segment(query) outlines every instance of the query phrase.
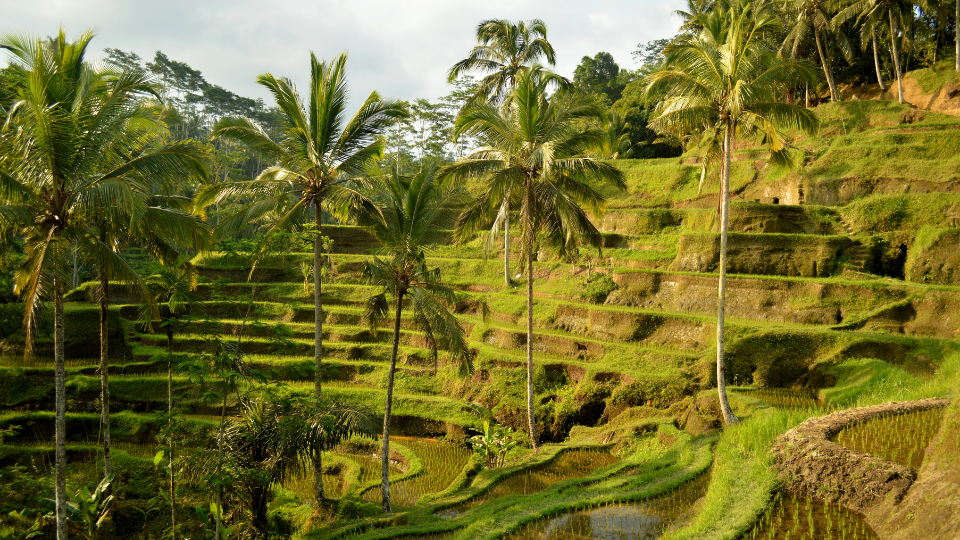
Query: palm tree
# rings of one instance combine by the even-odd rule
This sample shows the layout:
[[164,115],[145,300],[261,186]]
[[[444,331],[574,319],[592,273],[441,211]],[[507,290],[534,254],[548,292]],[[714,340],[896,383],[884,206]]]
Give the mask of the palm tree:
[[702,28],[698,22],[699,17],[709,12],[714,6],[715,2],[712,0],[686,0],[687,6],[687,10],[676,10],[671,13],[680,17],[684,20],[679,29],[680,32],[699,32]]
[[898,100],[900,104],[904,104],[902,80],[902,73],[897,39],[899,29],[902,25],[904,18],[912,16],[913,4],[902,0],[858,0],[851,3],[836,15],[833,24],[838,26],[855,17],[859,18],[862,25],[868,25],[872,28],[879,24],[889,24],[891,39],[891,48],[898,90]]
[[381,257],[376,257],[365,266],[368,280],[383,290],[368,300],[366,318],[374,330],[388,316],[389,298],[395,301],[395,313],[383,426],[382,469],[382,504],[385,512],[392,512],[389,485],[389,441],[394,379],[399,343],[401,319],[405,302],[409,302],[415,327],[423,332],[436,360],[437,348],[447,349],[458,363],[460,375],[468,375],[473,371],[472,358],[461,324],[444,305],[455,300],[454,291],[442,284],[440,270],[427,267],[426,252],[430,244],[442,240],[438,233],[451,225],[456,216],[453,209],[462,202],[459,190],[452,189],[437,180],[437,170],[429,166],[410,179],[394,175],[382,178],[378,185],[383,190],[379,195],[383,219],[373,221],[369,228],[381,244]]
[[[115,260],[126,264],[120,250],[126,244],[133,242],[149,251],[157,260],[172,261],[180,257],[176,246],[186,246],[196,249],[209,248],[208,228],[186,210],[190,201],[179,197],[154,195],[150,197],[142,197],[134,203],[135,210],[131,212],[123,205],[116,205],[106,209],[95,228],[98,235],[100,253],[95,257],[100,285],[98,293],[100,324],[100,357],[102,433],[103,438],[105,478],[112,474],[110,429],[109,388],[109,286],[111,277],[124,277],[131,281],[142,297],[149,300],[145,305],[152,314],[151,293],[145,281],[130,267],[121,268],[118,276]],[[165,186],[177,182],[180,178],[168,178],[156,183],[154,191],[164,190]],[[165,129],[158,129],[156,135],[163,137]],[[154,177],[143,179],[149,183],[159,179]],[[158,124],[150,127],[163,128]]]
[[[307,473],[311,458],[322,450],[329,449],[351,435],[373,433],[373,423],[364,409],[336,404],[328,404],[288,397],[271,400],[242,400],[242,419],[231,423],[220,438],[225,454],[223,466],[226,478],[234,478],[236,490],[229,490],[237,502],[248,504],[255,538],[267,538],[269,530],[267,515],[268,505],[276,487],[290,479]],[[199,456],[199,469],[208,474],[220,466],[210,452]]]
[[815,115],[809,109],[777,101],[782,85],[794,82],[800,77],[810,78],[813,74],[803,63],[781,59],[762,39],[763,32],[777,23],[767,4],[738,0],[726,0],[727,9],[701,17],[702,33],[675,41],[667,50],[665,69],[647,77],[647,93],[665,96],[655,109],[651,126],[659,131],[679,137],[698,132],[713,134],[719,131],[723,134],[721,171],[721,238],[719,272],[717,340],[717,380],[721,410],[726,425],[737,423],[726,396],[724,369],[724,321],[731,152],[737,136],[760,136],[771,151],[771,162],[783,164],[790,162],[783,129],[799,129],[809,133],[816,132],[818,124]]
[[448,72],[448,82],[452,83],[460,76],[470,71],[479,71],[488,73],[479,83],[475,96],[496,103],[501,102],[516,84],[518,76],[527,68],[544,60],[552,67],[555,63],[555,51],[547,39],[547,31],[545,23],[541,19],[513,22],[501,19],[492,19],[481,22],[477,28],[476,37],[479,44],[472,49],[467,58],[456,63]]
[[[452,83],[460,76],[469,71],[479,71],[489,73],[481,80],[471,101],[484,98],[493,103],[500,103],[515,86],[520,73],[543,59],[552,67],[555,63],[555,52],[547,37],[546,23],[538,19],[514,22],[500,19],[482,21],[477,27],[476,36],[479,44],[473,48],[467,58],[455,64],[448,72],[448,82]],[[488,245],[497,237],[501,225],[504,232],[504,281],[506,286],[512,286],[510,263],[510,219],[511,199],[507,197],[502,200],[489,234]],[[551,74],[553,81],[562,86],[569,82],[565,79]]]
[[837,26],[831,27],[830,18],[837,10],[836,0],[793,0],[793,7],[797,14],[796,24],[792,27],[784,40],[782,48],[789,48],[794,58],[799,48],[808,37],[812,34],[814,38],[818,54],[829,88],[832,103],[840,100],[839,95],[832,71],[829,52],[825,50],[825,35],[835,34],[841,50],[848,60],[852,57],[852,50],[849,41]]
[[198,283],[198,273],[185,256],[181,256],[173,264],[160,266],[146,280],[152,294],[149,302],[144,304],[144,308],[141,313],[141,320],[148,324],[152,321],[152,309],[154,305],[163,306],[162,325],[167,338],[168,390],[168,461],[170,472],[171,528],[173,537],[176,538],[176,508],[173,439],[173,398],[172,385],[174,342],[174,337],[180,325],[180,319],[189,313],[196,299],[195,291]]
[[[254,198],[253,202],[220,223],[217,230],[222,233],[234,231],[271,212],[278,214],[273,230],[287,228],[303,218],[312,208],[314,229],[313,258],[315,317],[315,356],[314,391],[316,399],[321,397],[322,326],[323,322],[321,275],[322,266],[321,214],[325,207],[344,222],[353,210],[372,210],[369,201],[353,188],[354,176],[361,174],[382,154],[383,144],[382,136],[388,128],[407,114],[404,104],[381,98],[377,92],[371,93],[349,121],[345,115],[347,96],[345,67],[347,56],[345,52],[331,63],[320,62],[311,52],[311,72],[309,101],[306,106],[290,80],[267,73],[258,76],[257,81],[271,92],[282,114],[283,134],[279,141],[273,141],[263,128],[248,118],[224,118],[216,125],[212,137],[231,140],[271,165],[252,181],[225,182],[212,185],[198,194],[198,205],[205,207],[228,198]],[[315,489],[318,500],[324,499],[321,470],[321,457],[318,453],[315,459]]]
[[600,120],[602,112],[593,106],[567,107],[563,100],[547,97],[548,80],[537,65],[520,73],[507,105],[499,108],[487,103],[475,103],[467,106],[457,118],[455,132],[475,134],[485,144],[457,163],[445,167],[442,175],[457,178],[485,178],[487,190],[458,219],[454,230],[458,240],[463,243],[483,227],[491,210],[504,198],[515,196],[521,199],[520,215],[524,261],[527,271],[527,325],[526,362],[528,423],[533,449],[539,448],[534,412],[533,377],[533,283],[534,242],[539,233],[543,241],[563,255],[573,248],[577,238],[583,237],[593,246],[600,246],[602,237],[580,205],[586,205],[598,215],[606,200],[590,185],[591,180],[609,182],[622,189],[624,185],[622,173],[613,166],[587,157],[585,153],[602,142],[602,134],[597,130],[579,130],[577,121],[587,118]]
[[15,94],[0,134],[0,226],[23,237],[27,246],[26,262],[17,272],[17,288],[24,300],[25,355],[32,356],[35,319],[44,298],[54,300],[54,348],[56,411],[56,511],[58,540],[66,539],[65,462],[65,386],[63,294],[69,280],[68,259],[71,246],[77,246],[79,255],[115,275],[133,276],[132,270],[101,238],[101,225],[109,221],[110,210],[121,206],[133,221],[143,219],[147,200],[156,182],[177,178],[205,178],[206,173],[198,151],[189,143],[163,143],[156,140],[159,121],[152,109],[139,99],[158,91],[145,72],[129,71],[119,72],[90,66],[83,59],[92,34],[89,30],[70,43],[61,29],[57,37],[46,41],[16,36],[0,37],[0,47],[7,50],[12,60],[6,76]]
[[872,48],[875,70],[881,93],[886,92],[887,87],[883,78],[878,47],[877,26],[875,22],[867,19],[861,27],[861,43],[864,50],[869,42]]

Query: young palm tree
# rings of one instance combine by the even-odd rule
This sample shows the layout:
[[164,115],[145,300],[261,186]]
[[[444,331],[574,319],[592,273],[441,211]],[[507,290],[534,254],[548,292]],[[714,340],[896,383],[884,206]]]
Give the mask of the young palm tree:
[[[372,434],[375,428],[372,420],[365,410],[336,404],[327,404],[287,397],[270,400],[242,400],[242,419],[231,423],[220,438],[225,454],[223,475],[235,481],[232,498],[238,503],[247,505],[251,515],[254,538],[268,538],[269,524],[267,517],[268,505],[275,489],[289,479],[305,474],[309,468],[310,458],[322,450],[329,449],[353,434]],[[207,452],[198,459],[198,470],[209,474],[221,466],[212,453]]]
[[[314,228],[313,264],[315,313],[315,397],[321,398],[322,327],[323,321],[321,276],[322,268],[321,214],[324,207],[345,222],[352,211],[365,208],[371,211],[370,202],[352,187],[354,176],[360,174],[382,154],[383,144],[382,136],[389,127],[407,114],[404,104],[381,98],[377,92],[372,92],[351,119],[346,118],[347,95],[345,66],[347,57],[346,52],[330,63],[320,62],[311,52],[311,74],[308,104],[304,103],[290,80],[267,73],[258,76],[257,81],[270,91],[282,113],[283,137],[276,142],[258,125],[248,118],[224,118],[214,128],[213,137],[230,140],[247,149],[267,163],[274,163],[252,181],[228,182],[211,185],[198,195],[198,206],[205,207],[228,198],[254,198],[252,203],[220,223],[217,231],[224,233],[235,231],[272,211],[279,215],[272,229],[282,229],[297,223],[312,209]],[[318,454],[315,459],[316,479],[315,489],[318,500],[324,499],[321,470],[321,458]]]
[[792,27],[784,40],[782,48],[790,48],[792,56],[796,56],[797,50],[812,33],[815,42],[818,54],[829,88],[832,103],[840,100],[831,65],[829,51],[825,50],[826,45],[825,38],[833,34],[845,57],[849,60],[852,56],[852,50],[849,41],[837,26],[831,26],[830,19],[838,10],[837,2],[833,0],[793,0],[793,9],[798,13],[796,23]]
[[32,355],[35,318],[43,299],[54,300],[54,348],[56,411],[56,511],[58,540],[66,539],[65,474],[65,385],[63,296],[68,279],[68,252],[77,245],[79,256],[117,276],[135,276],[133,270],[101,239],[102,224],[109,222],[111,211],[121,207],[133,222],[144,219],[149,196],[157,183],[174,178],[206,178],[199,151],[187,143],[159,143],[156,137],[162,126],[151,108],[140,99],[158,91],[146,73],[96,68],[84,62],[85,51],[94,34],[88,31],[70,43],[61,29],[57,37],[49,40],[11,36],[0,37],[0,48],[7,49],[12,61],[6,77],[14,95],[0,133],[0,226],[26,239],[27,260],[17,273],[17,287],[25,301],[25,355]]
[[767,4],[738,0],[726,0],[727,9],[701,17],[701,34],[677,40],[667,49],[665,69],[648,77],[647,93],[665,95],[654,112],[652,126],[659,131],[680,137],[697,132],[715,133],[719,131],[723,133],[721,176],[721,234],[718,299],[717,345],[717,379],[720,403],[725,424],[737,423],[726,396],[724,369],[724,322],[730,168],[731,152],[737,136],[760,136],[771,151],[771,162],[789,163],[783,129],[799,129],[813,134],[819,125],[811,110],[777,101],[784,83],[792,83],[799,77],[811,77],[813,73],[801,63],[782,59],[760,39],[764,31],[777,23]]
[[529,431],[533,448],[539,448],[534,412],[533,377],[533,324],[534,244],[539,233],[543,241],[553,247],[562,255],[574,247],[577,239],[582,237],[593,246],[601,246],[601,236],[580,205],[588,206],[596,215],[601,212],[606,199],[589,184],[593,181],[609,182],[622,189],[624,185],[622,173],[613,166],[587,157],[585,153],[602,142],[602,134],[597,130],[577,130],[577,120],[588,118],[601,119],[602,111],[590,106],[567,108],[561,100],[548,98],[546,90],[549,79],[541,76],[540,68],[536,66],[520,73],[507,105],[499,108],[486,103],[475,103],[466,107],[456,121],[455,132],[474,134],[485,144],[459,162],[445,167],[442,175],[458,178],[477,177],[486,179],[488,189],[459,218],[454,231],[459,241],[466,241],[484,226],[492,208],[515,191],[521,200],[520,216],[524,262],[527,270],[527,402]]
[[196,300],[195,292],[199,275],[186,256],[181,256],[173,264],[160,266],[155,273],[147,277],[147,283],[152,294],[151,301],[145,304],[141,314],[141,320],[148,323],[152,320],[152,309],[154,305],[161,307],[162,326],[167,338],[168,388],[168,461],[170,472],[171,528],[173,537],[176,538],[176,507],[173,438],[173,397],[172,386],[174,338],[180,324],[180,318],[189,313],[192,305]]
[[427,267],[426,251],[432,243],[441,242],[440,232],[450,226],[456,217],[453,208],[463,201],[458,190],[452,189],[437,180],[437,170],[430,166],[411,178],[403,178],[395,174],[381,179],[379,198],[383,219],[371,222],[370,229],[382,245],[382,254],[367,264],[366,273],[370,282],[383,291],[367,300],[366,319],[375,330],[388,315],[389,299],[393,298],[395,312],[383,426],[382,469],[382,501],[384,512],[391,512],[389,481],[389,444],[393,389],[400,334],[401,319],[405,302],[409,302],[415,327],[424,333],[436,359],[438,348],[447,350],[457,362],[461,376],[473,372],[472,357],[461,324],[445,305],[455,300],[454,291],[442,284],[439,269]]
[[[512,22],[500,19],[485,20],[478,25],[476,35],[479,44],[472,49],[468,57],[455,64],[448,73],[448,82],[452,82],[467,71],[478,71],[490,73],[482,79],[472,100],[485,99],[493,103],[500,103],[515,86],[520,73],[543,59],[552,67],[555,63],[555,51],[547,39],[546,23],[538,19],[527,21]],[[500,207],[492,224],[488,238],[490,245],[497,236],[502,225],[504,233],[504,281],[506,286],[512,286],[510,263],[510,220],[511,202],[510,197],[505,197],[501,202]],[[560,85],[569,83],[566,79],[550,74],[553,81]]]

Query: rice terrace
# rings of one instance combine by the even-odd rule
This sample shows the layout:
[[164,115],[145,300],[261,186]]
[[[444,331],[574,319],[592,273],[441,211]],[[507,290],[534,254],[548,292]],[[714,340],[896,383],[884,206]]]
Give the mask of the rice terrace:
[[[263,52],[236,61],[219,28],[169,41],[151,28],[116,34],[111,25],[135,12],[150,20],[157,6],[104,18],[104,32],[43,0],[65,26],[39,27],[39,6],[8,5],[0,32],[0,539],[603,540],[958,540],[960,530],[960,2],[684,0],[648,20],[670,21],[625,37],[607,1],[565,6],[579,21],[514,6],[503,15],[438,4],[412,15],[372,0],[365,8],[402,51],[419,43],[425,54],[401,65],[371,26],[344,33],[300,32],[285,46],[260,33],[246,41]],[[243,17],[249,36],[286,8],[259,12],[237,4],[216,17]],[[406,86],[372,89],[370,73],[404,79]],[[425,25],[434,8],[451,22],[433,35]],[[187,27],[201,8],[169,5]],[[612,57],[622,39],[634,44],[631,59]],[[412,97],[412,88],[444,90],[441,98]],[[283,63],[259,67],[281,44]],[[382,16],[411,27],[384,29]]]

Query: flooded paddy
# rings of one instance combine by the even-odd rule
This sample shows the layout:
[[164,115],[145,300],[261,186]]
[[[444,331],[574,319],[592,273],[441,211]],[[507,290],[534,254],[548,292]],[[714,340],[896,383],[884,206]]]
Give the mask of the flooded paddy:
[[750,532],[742,536],[740,540],[776,540],[799,539],[834,540],[879,540],[879,536],[871,529],[862,516],[842,506],[803,496],[792,495],[778,492],[774,497],[773,503],[761,517]]
[[925,450],[940,428],[944,411],[941,407],[911,413],[881,417],[844,429],[834,438],[835,442],[851,450],[868,454],[909,467],[919,469],[923,461]]
[[493,499],[509,495],[528,495],[540,492],[551,485],[564,480],[585,476],[600,468],[613,464],[618,460],[608,452],[597,450],[573,450],[564,453],[547,464],[535,466],[496,482],[492,487],[479,496],[457,505],[437,512],[438,516],[446,518],[456,518],[468,509]]
[[[393,505],[404,507],[414,506],[424,494],[442,491],[447,488],[463,469],[473,452],[464,445],[452,443],[441,439],[423,439],[404,437],[392,437],[413,452],[424,462],[424,472],[416,477],[399,481],[395,483],[391,482],[391,501]],[[364,493],[364,500],[378,502],[382,500],[382,488],[376,487]]]
[[670,527],[680,525],[693,515],[695,503],[706,494],[710,476],[709,471],[669,492],[641,502],[605,505],[600,507],[568,513],[528,524],[506,538],[512,540],[594,539],[607,540],[652,540],[658,538]]

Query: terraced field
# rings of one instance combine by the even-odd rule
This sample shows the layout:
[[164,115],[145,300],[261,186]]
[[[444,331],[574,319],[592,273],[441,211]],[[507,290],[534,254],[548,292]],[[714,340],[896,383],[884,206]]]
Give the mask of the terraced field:
[[[455,309],[475,353],[473,376],[461,380],[443,351],[435,359],[410,318],[403,318],[394,404],[395,464],[393,490],[402,518],[377,516],[379,449],[367,441],[335,449],[325,460],[327,493],[360,508],[346,519],[333,512],[311,521],[310,538],[730,538],[783,538],[774,528],[809,519],[811,532],[835,526],[872,539],[870,528],[819,501],[777,498],[766,450],[774,436],[806,418],[863,401],[942,394],[927,382],[960,352],[960,280],[933,262],[950,258],[936,240],[960,224],[960,184],[953,152],[930,147],[930,137],[960,142],[959,126],[931,115],[931,131],[913,131],[897,123],[876,129],[892,115],[885,105],[868,114],[861,131],[797,143],[807,157],[800,171],[768,171],[753,150],[743,148],[735,165],[727,308],[727,368],[732,400],[745,425],[719,436],[714,372],[716,289],[715,189],[697,198],[696,152],[679,159],[623,163],[630,190],[616,196],[597,223],[605,232],[607,248],[567,262],[544,257],[534,265],[536,299],[534,306],[537,421],[546,446],[540,456],[516,449],[503,469],[481,470],[465,441],[480,425],[464,403],[498,406],[497,420],[525,437],[525,286],[505,287],[496,252],[485,258],[478,246],[437,245],[428,261],[458,293]],[[241,348],[249,365],[285,391],[307,395],[313,393],[313,283],[304,282],[301,265],[312,262],[312,253],[286,253],[251,270],[237,253],[207,253],[194,260],[202,278],[191,316],[172,337],[172,356],[179,362],[210,354],[224,341]],[[162,477],[152,462],[167,398],[167,334],[136,325],[138,309],[131,291],[119,283],[111,286],[111,401],[115,450],[125,474],[148,479],[141,487],[119,487],[125,498],[147,505]],[[362,268],[375,244],[358,227],[330,226],[334,241],[324,293],[322,389],[326,397],[382,412],[391,333],[364,324],[365,301],[377,290],[364,284]],[[51,456],[53,381],[50,359],[21,360],[13,333],[0,360],[0,428],[18,426],[0,445],[0,463],[47,467]],[[75,482],[94,477],[100,460],[95,285],[87,283],[70,294],[67,314],[70,457]],[[215,426],[222,408],[183,367],[173,375],[175,402],[185,433]],[[311,505],[312,475],[284,484],[300,508]],[[858,103],[846,110],[823,110],[825,116],[844,114],[852,127]],[[238,415],[234,398],[229,398],[226,416]],[[916,450],[903,457],[919,469]],[[307,519],[287,517],[297,528]],[[590,463],[574,466],[576,455]]]

